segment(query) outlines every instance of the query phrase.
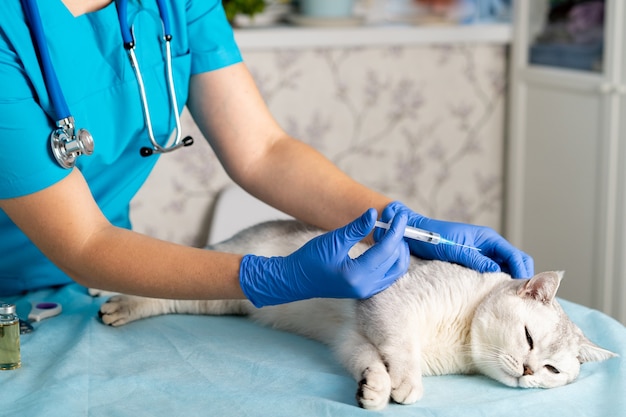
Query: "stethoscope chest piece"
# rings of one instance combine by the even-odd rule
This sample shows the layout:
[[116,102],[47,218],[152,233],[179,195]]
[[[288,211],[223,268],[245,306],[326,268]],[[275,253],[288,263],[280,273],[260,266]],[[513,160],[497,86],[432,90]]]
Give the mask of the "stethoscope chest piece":
[[85,129],[79,129],[76,134],[74,130],[73,118],[70,117],[58,122],[59,127],[53,130],[50,136],[50,140],[52,152],[58,163],[64,168],[72,168],[75,164],[76,158],[82,154],[91,155],[94,149],[94,143],[92,135]]
[[[35,40],[36,48],[39,54],[45,83],[52,102],[57,127],[52,132],[50,136],[51,150],[57,162],[64,168],[74,168],[76,158],[82,154],[89,155],[93,154],[94,144],[93,137],[86,129],[76,129],[75,124],[55,73],[46,43],[46,39],[37,5],[36,0],[21,0],[29,26]],[[161,18],[163,29],[163,40],[165,44],[165,64],[167,75],[167,84],[176,125],[176,137],[169,146],[163,146],[158,143],[153,132],[151,120],[144,83],[135,52],[135,41],[131,28],[128,24],[126,11],[128,0],[116,0],[116,4],[124,48],[128,51],[129,58],[137,80],[148,136],[152,146],[141,148],[141,156],[148,156],[154,153],[164,153],[193,144],[193,139],[189,137],[182,138],[181,131],[181,124],[172,69],[171,34],[167,6],[164,0],[157,0],[157,4]]]

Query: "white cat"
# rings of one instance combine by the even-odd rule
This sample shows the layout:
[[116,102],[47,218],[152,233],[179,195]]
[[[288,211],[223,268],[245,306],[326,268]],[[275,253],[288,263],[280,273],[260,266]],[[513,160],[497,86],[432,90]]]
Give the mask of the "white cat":
[[[101,306],[100,314],[104,323],[117,326],[145,317],[173,313],[222,315],[227,314],[249,315],[252,319],[269,326],[301,334],[325,343],[333,348],[341,362],[358,382],[357,403],[366,409],[383,409],[391,398],[398,403],[411,404],[423,396],[422,376],[434,375],[481,373],[512,387],[532,387],[551,388],[570,383],[578,376],[581,362],[606,360],[616,355],[593,344],[565,314],[555,298],[562,272],[543,272],[528,280],[514,280],[504,273],[482,274],[454,264],[413,258],[407,274],[388,289],[367,300],[314,299],[258,309],[246,300],[212,301],[185,301],[153,299],[121,295],[115,296]],[[271,256],[286,256],[321,232],[294,221],[278,221],[257,225],[214,247],[215,250]],[[366,247],[359,243],[351,256],[357,256]]]

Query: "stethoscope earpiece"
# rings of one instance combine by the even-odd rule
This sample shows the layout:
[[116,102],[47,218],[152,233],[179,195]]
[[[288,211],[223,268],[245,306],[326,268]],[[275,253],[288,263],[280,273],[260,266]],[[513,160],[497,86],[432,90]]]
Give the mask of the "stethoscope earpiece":
[[194,139],[190,136],[186,136],[182,141],[184,147],[190,146],[193,145],[194,141]]
[[140,155],[143,157],[147,157],[152,155],[156,152],[157,153],[163,153],[170,152],[177,149],[181,147],[185,147],[193,145],[194,140],[191,136],[187,136],[181,140],[178,144],[167,148],[160,148],[162,149],[145,147],[140,148]]

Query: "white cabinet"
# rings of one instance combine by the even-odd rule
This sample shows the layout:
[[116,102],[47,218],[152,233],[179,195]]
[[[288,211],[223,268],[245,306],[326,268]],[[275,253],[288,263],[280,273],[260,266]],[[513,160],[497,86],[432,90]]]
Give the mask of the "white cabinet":
[[[538,37],[545,32],[548,1],[518,0],[515,4],[515,19],[511,60],[511,74],[507,162],[506,233],[510,240],[534,257],[536,270],[566,270],[559,296],[601,310],[626,323],[626,220],[626,59],[623,24],[626,20],[626,2],[619,0],[606,0],[605,7],[602,53],[598,61],[588,60],[588,69],[570,69],[559,63],[558,50],[542,57],[535,47]],[[585,67],[585,53],[580,53],[573,62],[563,58],[565,65]]]

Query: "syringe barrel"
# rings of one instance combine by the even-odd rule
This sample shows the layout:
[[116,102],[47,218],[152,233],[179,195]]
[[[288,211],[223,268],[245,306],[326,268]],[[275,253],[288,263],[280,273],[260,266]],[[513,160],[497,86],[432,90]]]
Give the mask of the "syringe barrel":
[[405,229],[404,235],[405,237],[433,244],[439,244],[441,241],[441,237],[439,233],[423,230],[424,229],[415,228],[408,225]]
[[[409,226],[406,226],[404,233],[404,237],[429,243],[434,244],[438,244],[441,242],[441,238],[440,234]],[[385,229],[389,229],[389,224],[379,221],[376,222],[376,227],[384,228]]]

